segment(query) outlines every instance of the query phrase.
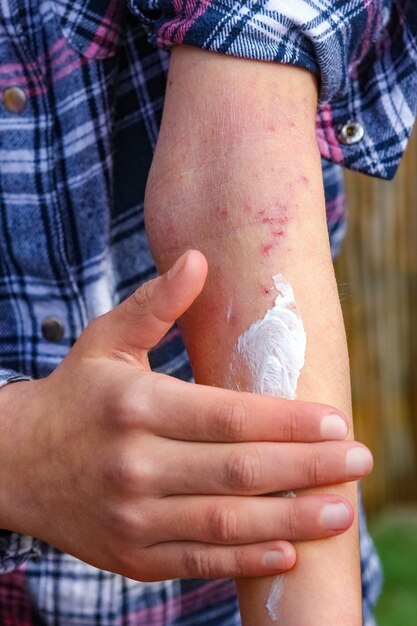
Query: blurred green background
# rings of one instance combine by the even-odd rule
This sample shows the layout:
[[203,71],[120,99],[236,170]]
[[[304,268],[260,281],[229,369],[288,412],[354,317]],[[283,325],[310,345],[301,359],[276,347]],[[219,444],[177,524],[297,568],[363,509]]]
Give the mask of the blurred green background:
[[417,508],[411,508],[386,511],[375,518],[369,526],[374,539],[384,567],[384,576],[385,580],[383,593],[377,606],[376,616],[379,626],[417,626]]
[[356,438],[369,446],[374,455],[374,472],[363,483],[362,490],[370,528],[383,563],[385,584],[377,609],[378,626],[417,626],[417,330],[417,132],[416,128],[394,181],[382,181],[351,172],[345,173],[349,219],[347,236],[341,255],[336,264],[336,272],[347,332],[351,367],[353,408]]

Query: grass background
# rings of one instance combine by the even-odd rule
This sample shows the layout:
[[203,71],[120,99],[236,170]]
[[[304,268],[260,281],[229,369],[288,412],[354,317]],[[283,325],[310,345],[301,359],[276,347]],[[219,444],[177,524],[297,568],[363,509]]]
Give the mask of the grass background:
[[384,584],[383,591],[376,609],[376,617],[378,626],[417,626],[417,508],[388,511],[372,521],[370,525],[370,530],[376,544],[384,568]]

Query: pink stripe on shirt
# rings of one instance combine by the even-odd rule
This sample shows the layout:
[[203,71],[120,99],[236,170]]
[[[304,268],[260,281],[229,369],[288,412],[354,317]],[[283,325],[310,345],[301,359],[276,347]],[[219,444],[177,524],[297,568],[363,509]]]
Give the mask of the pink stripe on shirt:
[[317,120],[316,129],[317,142],[321,155],[325,158],[340,164],[344,162],[344,155],[337,138],[336,131],[333,125],[331,105],[326,103],[321,109],[320,115]]
[[[111,0],[108,4],[107,10],[101,21],[95,33],[93,40],[84,53],[89,58],[94,57],[98,59],[108,55],[108,49],[116,44],[119,36],[118,30],[114,23],[116,23],[115,16],[120,9],[120,4],[119,0]],[[103,46],[103,41],[106,41],[106,46]]]
[[177,17],[162,27],[159,31],[157,37],[157,45],[168,45],[178,43],[182,43],[186,33],[198,19],[210,6],[212,0],[187,0],[186,5],[184,10],[182,0],[174,0],[173,6]]
[[[31,64],[31,68],[18,64],[8,64],[0,65],[0,89],[15,86],[23,88],[29,97],[40,96],[48,91],[48,85],[44,84],[40,85],[36,85],[36,80],[32,79],[27,69],[39,70],[46,55],[41,54],[36,61]],[[61,38],[54,43],[50,50],[54,52],[49,54],[50,59],[55,54],[51,64],[52,68],[52,78],[53,82],[57,82],[80,67],[87,60],[75,52],[73,48],[68,45],[67,39]]]
[[167,616],[169,616],[170,620],[203,609],[210,610],[210,606],[214,606],[222,602],[235,596],[235,588],[233,580],[222,580],[218,581],[208,581],[196,590],[168,600],[166,603],[137,611],[129,614],[121,623],[125,626],[132,624],[141,624],[141,626],[165,626]]
[[0,606],[2,607],[1,620],[1,626],[33,626],[35,617],[32,600],[27,590],[26,586],[25,565],[22,565],[19,569],[1,576],[0,595]]
[[375,30],[379,27],[382,20],[381,5],[373,0],[362,0],[367,14],[367,22],[366,27],[354,53],[352,53],[352,57],[349,64],[349,75],[353,78],[358,78],[357,70],[358,66],[369,51],[374,42]]

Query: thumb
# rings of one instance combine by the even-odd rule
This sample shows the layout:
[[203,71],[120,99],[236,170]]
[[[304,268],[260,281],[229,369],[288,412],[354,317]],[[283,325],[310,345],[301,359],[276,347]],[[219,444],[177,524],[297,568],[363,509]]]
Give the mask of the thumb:
[[141,352],[147,352],[158,343],[174,323],[191,305],[203,288],[207,273],[207,262],[203,254],[196,250],[187,250],[165,274],[145,283],[130,296],[112,311],[96,320],[96,331],[100,330],[100,344],[106,352],[126,353],[139,357]]

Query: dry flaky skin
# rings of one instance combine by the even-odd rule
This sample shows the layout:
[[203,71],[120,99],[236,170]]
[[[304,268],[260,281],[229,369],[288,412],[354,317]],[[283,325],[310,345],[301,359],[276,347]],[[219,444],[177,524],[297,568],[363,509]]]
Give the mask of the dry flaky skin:
[[[152,248],[160,270],[165,269],[185,248],[196,247],[207,256],[209,267],[208,280],[201,296],[181,321],[197,382],[226,386],[232,353],[238,337],[257,319],[261,319],[275,299],[272,276],[280,272],[292,286],[307,334],[306,363],[299,381],[297,398],[331,403],[351,416],[348,358],[343,324],[329,250],[320,163],[314,131],[317,91],[314,77],[297,68],[230,58],[188,48],[178,48],[173,54],[161,133],[148,185],[146,201],[146,222]],[[355,524],[350,531],[336,538],[299,545],[297,566],[286,576],[285,590],[280,606],[280,626],[360,626],[361,619],[359,557],[357,528]],[[238,582],[239,597],[243,623],[249,626],[272,624],[265,607],[272,579],[252,579]],[[356,485],[350,484],[327,490],[348,497],[356,508]],[[245,381],[235,380],[228,383],[239,388]]]

